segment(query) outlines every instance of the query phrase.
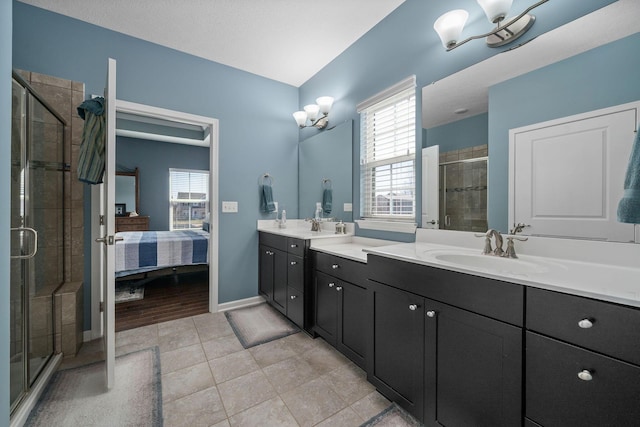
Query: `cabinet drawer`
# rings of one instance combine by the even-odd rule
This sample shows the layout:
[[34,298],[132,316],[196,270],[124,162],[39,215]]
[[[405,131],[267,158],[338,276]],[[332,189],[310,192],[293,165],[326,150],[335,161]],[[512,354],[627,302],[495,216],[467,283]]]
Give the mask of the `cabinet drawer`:
[[[595,426],[628,426],[637,425],[640,418],[640,367],[567,344],[527,331],[526,338],[526,417],[546,427],[563,426],[578,426],[582,427]],[[579,379],[578,374],[584,371],[589,371],[592,380]]]
[[527,292],[527,303],[526,328],[531,330],[617,358],[640,365],[640,352],[637,347],[640,340],[640,310],[601,301],[539,289],[529,288]]
[[288,237],[286,242],[287,248],[286,250],[290,253],[298,256],[303,257],[305,252],[305,240]]
[[301,291],[305,290],[304,289],[304,260],[302,257],[290,254],[288,254],[288,258],[287,267],[288,271],[287,276],[287,281],[288,285],[296,288]]
[[287,238],[283,236],[265,232],[259,232],[259,244],[272,247],[283,251],[287,251]]
[[321,252],[315,252],[315,268],[318,270],[349,282],[359,284],[364,284],[366,280],[366,264],[350,260]]

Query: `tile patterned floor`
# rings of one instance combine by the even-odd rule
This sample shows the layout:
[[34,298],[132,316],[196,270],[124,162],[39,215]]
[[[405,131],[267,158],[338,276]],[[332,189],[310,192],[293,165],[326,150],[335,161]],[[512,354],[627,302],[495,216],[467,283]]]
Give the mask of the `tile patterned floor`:
[[[120,332],[116,334],[116,356],[156,345],[161,353],[163,412],[166,427],[183,426],[227,427],[236,426],[315,426],[347,427],[360,425],[389,406],[390,402],[376,391],[367,381],[363,371],[321,339],[312,339],[303,332],[245,350],[235,336],[223,313],[209,313],[196,316]],[[102,358],[101,340],[84,344],[77,357],[63,361],[63,367],[77,366]]]

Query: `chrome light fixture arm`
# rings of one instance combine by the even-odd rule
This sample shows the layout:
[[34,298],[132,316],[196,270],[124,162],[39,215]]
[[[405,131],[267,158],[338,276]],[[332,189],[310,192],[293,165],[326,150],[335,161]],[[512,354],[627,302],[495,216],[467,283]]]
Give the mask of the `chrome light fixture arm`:
[[[496,34],[502,31],[505,31],[513,35],[515,34],[507,28],[511,26],[521,19],[532,10],[549,1],[550,0],[541,0],[529,7],[521,13],[504,24],[500,24],[501,21],[498,22],[498,26],[491,31],[484,34],[469,37],[461,41],[446,47],[447,52],[452,50],[470,41],[494,36],[502,38]],[[516,38],[512,38],[512,39],[500,44],[490,45],[493,47],[497,47],[507,43]],[[523,35],[526,30],[520,33],[519,35]],[[535,19],[532,15],[531,19]]]

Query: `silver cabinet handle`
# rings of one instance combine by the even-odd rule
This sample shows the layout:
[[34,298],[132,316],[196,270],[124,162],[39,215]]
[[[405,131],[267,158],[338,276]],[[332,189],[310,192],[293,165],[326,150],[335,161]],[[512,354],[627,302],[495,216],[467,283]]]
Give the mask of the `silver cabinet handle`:
[[412,311],[413,311],[417,310],[418,306],[419,305],[414,304],[410,304],[408,308]]
[[431,318],[435,317],[436,312],[432,310],[430,310],[426,312],[426,316]]
[[590,319],[587,318],[583,319],[578,322],[578,326],[583,329],[588,329],[592,327],[593,327],[593,321]]
[[328,282],[328,287],[331,288],[333,288],[335,285],[335,283],[331,282],[329,284]]
[[297,298],[297,295],[292,295],[291,294],[290,299],[293,300]]
[[585,369],[578,373],[578,378],[584,381],[591,381],[593,378],[592,373],[588,370]]
[[290,247],[292,248],[296,248],[299,246],[296,244],[291,244]]
[[332,269],[338,269],[339,267],[339,265],[337,264],[332,264]]
[[291,260],[290,265],[294,266],[292,265],[297,265],[297,261],[292,261]]
[[336,286],[336,291],[341,291],[343,288],[339,286],[337,288]]
[[268,255],[272,255],[275,254],[271,251],[268,250],[264,252],[266,253],[264,254]]
[[28,227],[20,227],[16,228],[11,228],[10,231],[18,231],[31,233],[33,236],[33,251],[29,254],[10,256],[10,259],[29,259],[35,257],[37,253],[38,243],[38,234],[36,230],[32,228]]

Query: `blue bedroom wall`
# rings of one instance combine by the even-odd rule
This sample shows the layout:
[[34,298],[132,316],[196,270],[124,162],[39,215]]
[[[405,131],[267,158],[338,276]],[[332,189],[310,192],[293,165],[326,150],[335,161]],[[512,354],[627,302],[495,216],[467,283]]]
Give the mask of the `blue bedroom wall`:
[[[12,63],[12,1],[0,1],[0,200],[10,200],[11,121],[12,99],[11,73]],[[0,209],[0,283],[4,284],[0,288],[0,344],[0,397],[0,426],[8,426],[10,417],[10,346],[6,344],[10,342],[10,287],[5,284],[10,283],[10,273],[9,264],[10,256],[9,237],[10,221],[9,209]]]
[[[489,227],[504,231],[508,231],[508,133],[509,129],[626,103],[640,100],[640,80],[637,75],[640,68],[640,58],[636,53],[640,51],[640,32],[636,34],[551,65],[491,87],[489,91],[489,155],[491,172],[488,177],[489,193],[488,213]],[[518,108],[512,108],[513,93],[518,93],[518,98],[527,101],[518,104]]]
[[139,181],[140,215],[149,215],[150,230],[169,230],[169,168],[174,168],[198,170],[209,170],[209,148],[202,147],[124,137],[117,137],[116,164],[126,169],[139,168]]
[[[496,49],[487,48],[480,39],[447,53],[432,27],[433,23],[442,13],[455,8],[465,8],[470,14],[464,34],[479,34],[489,31],[492,27],[475,0],[463,0],[432,2],[421,0],[406,0],[403,4],[313,77],[300,87],[300,106],[314,101],[316,97],[324,95],[332,96],[336,99],[330,115],[332,121],[337,123],[349,119],[354,120],[353,174],[354,218],[358,218],[360,209],[359,166],[359,117],[356,111],[356,104],[414,73],[417,79],[417,104],[416,115],[418,140],[415,148],[423,147],[421,127],[421,88],[511,47],[511,45]],[[521,40],[525,42],[548,31],[609,4],[612,0],[564,0],[560,2],[548,2],[535,9],[536,21],[534,26]],[[396,238],[409,241],[412,236],[358,230],[358,234],[367,237]],[[420,161],[417,165],[417,218],[420,218]],[[526,0],[515,0],[512,7],[514,11],[522,11],[533,2]],[[300,132],[300,140],[306,139],[314,130],[305,129]]]
[[428,146],[439,145],[439,152],[445,152],[455,150],[486,144],[488,143],[488,113],[484,113],[461,120],[432,128],[424,130],[425,136],[423,148]]
[[[259,211],[257,176],[267,171],[275,175],[278,183],[274,191],[277,200],[287,206],[291,218],[297,217],[297,156],[298,132],[290,113],[298,109],[298,89],[291,86],[131,37],[15,1],[13,5],[13,67],[86,83],[86,95],[102,93],[106,77],[107,58],[112,57],[118,61],[117,82],[117,98],[125,100],[219,119],[219,201],[234,200],[240,205],[238,214],[220,214],[219,235],[219,303],[257,296],[258,270],[256,220],[264,217]],[[85,264],[89,261],[91,244],[89,237],[89,190],[85,194]],[[85,328],[90,328],[90,276],[85,275]]]

